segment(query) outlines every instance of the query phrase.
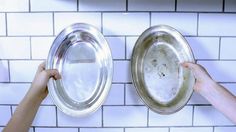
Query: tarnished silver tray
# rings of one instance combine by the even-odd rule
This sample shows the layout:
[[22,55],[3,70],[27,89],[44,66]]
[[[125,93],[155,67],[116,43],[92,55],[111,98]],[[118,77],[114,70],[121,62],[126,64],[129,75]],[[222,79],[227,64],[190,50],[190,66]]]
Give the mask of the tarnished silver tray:
[[113,73],[113,64],[110,49],[107,42],[102,34],[94,27],[90,25],[81,23],[77,23],[70,26],[64,29],[55,39],[52,45],[48,55],[47,64],[47,69],[57,69],[61,75],[63,77],[59,80],[50,79],[48,85],[48,89],[54,103],[61,111],[69,115],[74,116],[83,116],[93,112],[97,110],[102,104],[107,96],[111,85]]
[[158,113],[163,114],[170,114],[176,112],[182,108],[188,101],[192,94],[195,81],[193,74],[188,69],[184,69],[180,64],[183,62],[194,62],[194,58],[191,50],[187,42],[181,34],[173,28],[165,25],[160,25],[158,26],[154,26],[144,31],[138,39],[133,50],[131,61],[132,79],[137,92],[141,98],[144,103],[152,110]]

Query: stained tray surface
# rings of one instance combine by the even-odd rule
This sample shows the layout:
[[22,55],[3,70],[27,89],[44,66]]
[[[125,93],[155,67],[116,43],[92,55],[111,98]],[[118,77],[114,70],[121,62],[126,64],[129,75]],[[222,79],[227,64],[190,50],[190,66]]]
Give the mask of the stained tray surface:
[[191,96],[193,91],[193,87],[195,80],[192,74],[188,69],[184,69],[180,64],[183,62],[194,62],[194,58],[190,48],[187,42],[184,38],[178,31],[171,27],[164,25],[158,25],[150,28],[143,32],[137,41],[133,50],[131,62],[132,78],[136,89],[143,102],[154,111],[161,114],[168,114],[176,112],[182,108],[187,102]]

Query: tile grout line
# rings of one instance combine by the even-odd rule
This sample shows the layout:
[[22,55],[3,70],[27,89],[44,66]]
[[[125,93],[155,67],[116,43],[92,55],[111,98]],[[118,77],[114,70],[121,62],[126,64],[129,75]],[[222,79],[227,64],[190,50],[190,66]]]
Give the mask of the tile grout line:
[[32,39],[33,38],[29,37],[29,40],[30,44],[29,42],[30,48],[30,60],[32,60],[32,53],[33,55],[32,50]]
[[[102,105],[105,107],[117,107],[126,106],[124,107],[128,106],[127,107],[131,106],[135,106],[142,107],[147,105],[142,104],[138,105],[140,104],[130,104],[128,105]],[[213,106],[210,104],[188,104],[185,106]],[[0,104],[2,106],[6,106],[13,105],[11,106],[16,106],[19,104],[11,104],[5,103],[7,104]],[[51,106],[51,107],[56,105],[52,104],[42,104],[39,106]]]
[[53,26],[52,24],[53,28],[53,37],[55,34],[55,15],[53,11],[52,16],[52,22]]
[[8,24],[7,17],[7,13],[5,13],[5,22],[6,32],[6,36],[8,36]]
[[129,58],[127,56],[127,37],[125,35],[125,59]]
[[56,119],[56,127],[58,127],[58,110],[56,106],[55,107]]
[[31,0],[29,0],[29,12],[31,12]]
[[218,60],[221,61],[221,56],[220,58],[221,54],[221,37],[219,37],[219,49],[218,53],[219,51],[218,56]]
[[13,112],[12,105],[10,105],[11,116],[13,116]]
[[126,106],[126,96],[127,84],[125,84],[123,85],[124,93],[124,106]]
[[[11,36],[8,35],[7,37],[55,37],[55,35],[9,35]],[[232,38],[236,37],[236,35],[234,36],[223,36],[209,35],[210,36],[204,35],[205,36],[197,35],[199,36],[195,35],[182,35],[185,37],[221,37],[228,38],[226,37],[231,38]],[[104,35],[104,37],[126,37],[124,36],[129,37],[137,37],[140,35]],[[5,35],[0,35],[0,37],[6,37]]]
[[150,12],[155,13],[183,13],[181,14],[190,13],[198,13],[213,14],[235,14],[236,12],[236,11],[232,12],[225,12],[219,11],[217,12],[213,11],[215,12],[203,11],[125,11],[127,10],[121,11],[101,11],[103,10],[97,11],[79,11],[75,10],[77,11],[31,11],[33,12],[19,11],[18,12],[16,11],[6,12],[0,11],[0,13],[33,13],[31,14],[38,13],[53,13],[51,12],[58,13],[79,13],[77,12],[84,13],[102,13],[100,12],[109,13],[128,13],[126,12],[131,13],[146,13]]
[[195,105],[193,105],[192,112],[192,125],[194,128],[194,115],[195,109]]
[[199,34],[199,13],[197,13],[197,37]]
[[[101,13],[101,32],[103,35],[104,30],[103,32],[103,15],[104,15],[102,11]],[[105,37],[105,36],[104,35],[104,37]]]
[[79,12],[79,0],[77,0],[77,12]]
[[177,0],[175,0],[175,9],[174,9],[176,13],[177,11]]
[[152,13],[150,11],[149,13],[149,27],[151,27],[151,20],[152,16],[151,18]]
[[102,104],[101,109],[101,124],[102,122],[101,126],[104,127],[104,106]]
[[11,78],[10,67],[10,62],[11,61],[7,60],[8,66],[8,80],[9,78],[8,82],[10,83],[11,82]]
[[147,127],[149,127],[149,114],[150,110],[147,106]]
[[126,12],[128,12],[128,0],[126,0]]
[[[193,126],[186,126],[188,125],[182,126],[181,125],[175,126],[168,126],[165,125],[161,126],[152,126],[148,127],[142,126],[127,126],[129,127],[125,126],[114,126],[102,127],[106,129],[109,128],[107,129],[112,128],[122,129],[133,128],[168,128],[166,129],[175,128],[190,128]],[[41,128],[78,128],[76,129],[80,128],[78,129],[85,128],[103,128],[101,127],[84,126],[82,127],[76,126],[61,126],[57,127],[53,126],[32,126],[30,127]],[[208,126],[202,125],[198,126],[194,126],[197,127],[209,128],[218,127],[236,127],[235,125],[216,125],[212,126],[210,125]],[[0,125],[0,127],[5,127],[4,125]]]
[[223,2],[222,5],[222,11],[224,14],[225,10],[225,0],[221,1]]

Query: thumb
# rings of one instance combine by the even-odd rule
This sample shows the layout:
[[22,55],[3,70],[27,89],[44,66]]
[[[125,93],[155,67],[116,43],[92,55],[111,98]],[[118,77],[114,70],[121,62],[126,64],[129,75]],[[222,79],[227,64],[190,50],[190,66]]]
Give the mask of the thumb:
[[58,71],[59,70],[53,69],[48,69],[43,71],[45,72],[47,77],[50,78],[52,77],[57,80],[57,79],[61,79],[61,77]]

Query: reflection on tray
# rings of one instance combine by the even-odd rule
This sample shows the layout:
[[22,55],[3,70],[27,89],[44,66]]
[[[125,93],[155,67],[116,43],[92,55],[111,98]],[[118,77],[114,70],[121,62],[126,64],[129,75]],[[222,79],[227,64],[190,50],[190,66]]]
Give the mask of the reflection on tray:
[[68,60],[69,63],[95,63],[96,60],[94,59],[81,59],[77,60]]

